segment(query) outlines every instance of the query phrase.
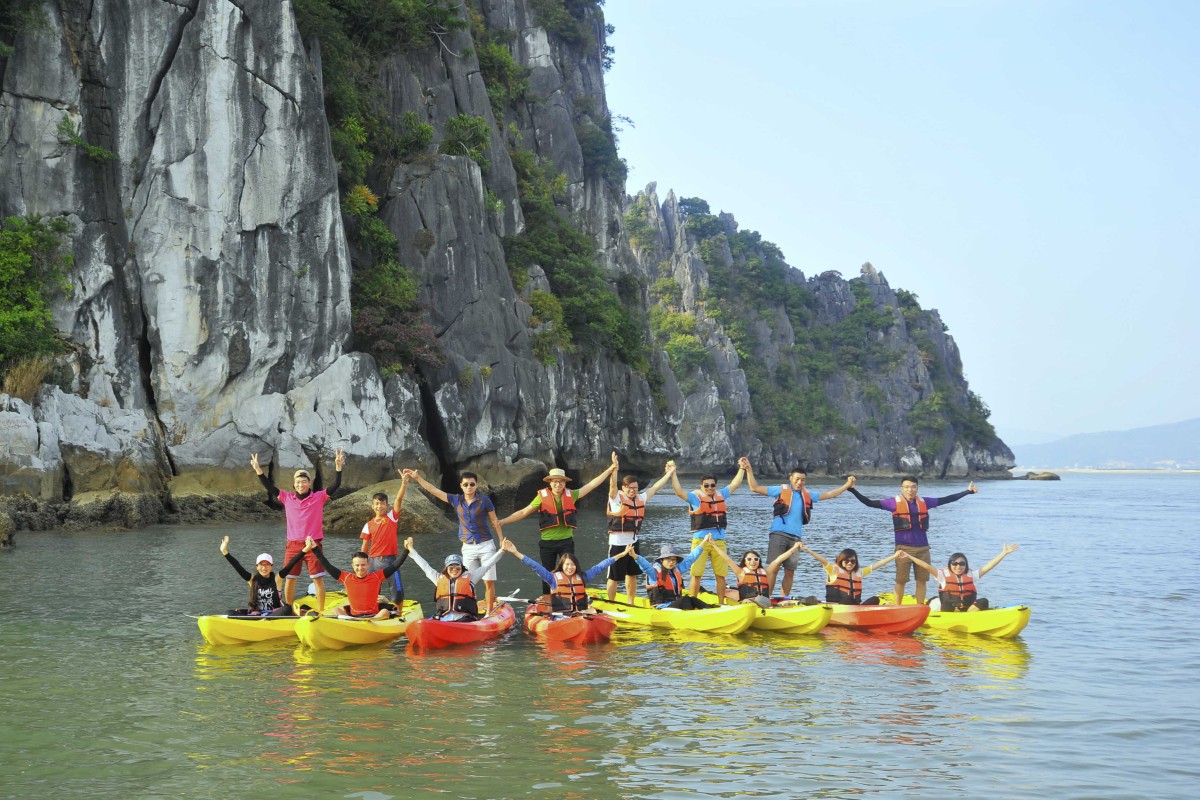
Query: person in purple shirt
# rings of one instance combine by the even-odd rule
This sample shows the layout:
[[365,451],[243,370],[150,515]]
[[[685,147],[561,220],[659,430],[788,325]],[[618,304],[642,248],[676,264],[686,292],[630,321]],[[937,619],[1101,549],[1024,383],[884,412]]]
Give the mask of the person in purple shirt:
[[[855,477],[851,475],[848,479],[850,492],[864,505],[884,510],[892,514],[895,537],[895,552],[905,552],[927,562],[931,561],[929,544],[927,536],[929,521],[928,510],[952,502],[979,491],[971,481],[967,490],[941,498],[922,497],[917,494],[919,481],[914,477],[904,477],[901,482],[901,494],[893,498],[874,500],[865,497],[854,487]],[[894,588],[896,604],[902,602],[911,566],[915,571],[915,586],[914,595],[918,604],[924,604],[929,571],[903,557],[896,560],[896,574]]]

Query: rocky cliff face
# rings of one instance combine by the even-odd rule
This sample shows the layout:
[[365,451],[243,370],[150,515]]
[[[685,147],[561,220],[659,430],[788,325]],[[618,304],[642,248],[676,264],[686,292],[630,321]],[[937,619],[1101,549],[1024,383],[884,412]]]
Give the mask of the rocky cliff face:
[[[542,0],[481,0],[461,8],[472,24],[438,34],[434,43],[390,52],[377,67],[392,125],[412,113],[445,142],[448,120],[461,114],[487,121],[487,165],[451,150],[372,167],[382,219],[398,240],[398,260],[414,274],[445,362],[384,378],[370,355],[351,351],[351,281],[360,264],[348,245],[324,100],[319,41],[298,28],[292,2],[65,0],[43,6],[49,25],[23,33],[0,69],[0,214],[64,215],[74,224],[72,293],[56,301],[56,323],[74,347],[58,386],[44,388],[33,406],[0,397],[0,480],[6,489],[58,500],[115,490],[156,498],[165,510],[197,492],[257,491],[247,456],[259,451],[283,470],[327,462],[337,446],[348,450],[347,485],[360,486],[387,478],[397,465],[418,464],[437,474],[475,467],[502,490],[536,478],[548,463],[588,472],[617,447],[630,465],[656,470],[667,456],[697,468],[726,468],[743,452],[782,468],[800,459],[815,470],[962,475],[1001,472],[1012,456],[995,437],[965,438],[952,423],[917,433],[911,411],[940,391],[938,420],[969,401],[956,348],[933,311],[910,315],[879,273],[866,269],[859,281],[894,324],[878,331],[877,346],[895,354],[884,368],[809,374],[795,365],[797,332],[782,304],[739,340],[705,297],[715,269],[736,270],[740,256],[692,232],[675,198],[625,198],[622,176],[597,161],[596,143],[612,142],[603,87],[604,21],[595,3]],[[647,351],[637,364],[595,347],[535,354],[536,335],[547,327],[532,307],[555,263],[530,263],[515,274],[504,246],[529,232],[521,169],[509,153],[527,153],[564,179],[555,199],[561,215],[594,240],[593,256],[612,290],[643,319],[660,300],[653,291],[663,261],[679,291],[678,312],[693,318],[709,359],[681,369],[646,329]],[[819,391],[833,410],[831,431],[779,436],[760,409],[771,401],[744,363],[747,352],[769,379],[783,363],[802,388]],[[845,320],[860,302],[850,284],[833,275],[807,279],[793,269],[786,279],[812,294],[811,329]],[[526,82],[520,92],[498,101],[480,65],[481,36],[504,43]],[[116,155],[97,161],[62,135],[64,118],[91,144]],[[628,207],[640,201],[642,229],[631,247]],[[914,344],[914,320],[929,347]]]

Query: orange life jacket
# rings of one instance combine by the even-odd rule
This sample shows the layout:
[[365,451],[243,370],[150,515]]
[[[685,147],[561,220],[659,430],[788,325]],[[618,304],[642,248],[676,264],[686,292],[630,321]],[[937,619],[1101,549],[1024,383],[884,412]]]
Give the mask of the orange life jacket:
[[645,514],[645,505],[637,498],[630,500],[624,492],[617,495],[621,505],[621,510],[619,514],[608,516],[608,531],[614,533],[639,533]]
[[556,584],[551,596],[552,610],[556,612],[582,611],[588,608],[590,602],[582,576],[577,573],[569,577],[561,571],[553,573]]
[[862,576],[858,571],[848,571],[840,567],[836,567],[836,576],[833,582],[826,584],[826,602],[831,603],[857,605],[861,604],[862,586]]
[[681,597],[683,586],[683,575],[676,566],[670,570],[661,569],[653,569],[653,576],[647,576],[647,587],[649,600],[653,606],[671,602]]
[[540,504],[538,508],[539,512],[539,530],[545,530],[553,527],[564,526],[574,529],[576,525],[576,509],[571,490],[565,488],[561,498],[562,512],[558,512],[553,493],[549,488],[544,488],[539,491]]
[[711,500],[706,494],[695,493],[699,501],[699,507],[690,511],[691,519],[691,528],[693,532],[700,531],[726,528],[726,503],[724,497],[718,492]]
[[435,592],[435,598],[436,606],[439,612],[455,611],[474,615],[478,615],[478,605],[474,586],[470,579],[463,575],[453,581],[444,573],[439,575]]
[[739,599],[744,600],[759,596],[770,597],[770,585],[768,581],[766,570],[762,566],[752,570],[744,568],[738,586]]
[[948,568],[941,570],[941,576],[945,586],[938,591],[943,611],[964,611],[974,604],[977,598],[977,591],[972,577],[969,570],[964,570],[961,576],[957,576]]
[[[894,530],[898,532],[912,530],[913,526],[908,503],[903,496],[896,496],[896,508],[892,515],[893,519]],[[928,530],[929,518],[927,504],[919,495],[915,500],[918,518],[918,527],[922,530]]]
[[[790,512],[794,491],[790,486],[783,486],[780,494],[773,504],[773,516],[784,517]],[[807,489],[801,489],[803,501],[802,523],[807,525],[810,521],[813,502]]]

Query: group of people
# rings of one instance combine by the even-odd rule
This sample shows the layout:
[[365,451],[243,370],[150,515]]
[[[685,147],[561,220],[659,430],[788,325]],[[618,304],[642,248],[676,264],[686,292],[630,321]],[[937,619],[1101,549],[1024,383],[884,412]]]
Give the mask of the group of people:
[[[978,492],[973,482],[964,491],[938,498],[919,496],[917,479],[905,477],[898,496],[873,501],[856,490],[854,475],[837,488],[814,495],[806,488],[806,471],[794,468],[784,485],[759,485],[748,458],[740,458],[734,478],[722,489],[713,475],[702,476],[697,490],[684,490],[672,461],[667,462],[663,475],[641,492],[638,478],[628,474],[618,482],[619,458],[614,451],[609,467],[577,489],[567,487],[571,480],[560,468],[551,469],[531,502],[501,520],[490,498],[479,491],[479,476],[469,471],[460,474],[461,495],[445,492],[412,469],[399,469],[400,487],[392,503],[384,492],[372,495],[372,516],[361,529],[362,548],[353,554],[349,572],[332,565],[323,551],[323,507],[340,484],[345,455],[339,448],[335,456],[335,478],[326,490],[304,468],[293,473],[293,492],[276,488],[254,454],[250,461],[271,502],[284,510],[287,530],[284,564],[276,576],[270,553],[259,554],[254,575],[244,569],[228,551],[229,537],[222,539],[220,550],[250,588],[248,605],[230,614],[265,616],[290,614],[302,562],[312,578],[317,610],[325,609],[325,576],[330,575],[343,584],[348,602],[326,613],[381,619],[401,613],[405,593],[398,568],[410,557],[433,584],[438,615],[448,619],[477,619],[496,606],[496,564],[507,551],[542,577],[547,609],[559,614],[590,611],[586,584],[605,573],[607,598],[613,602],[623,582],[626,603],[634,604],[640,576],[651,605],[691,610],[727,602],[747,602],[769,607],[782,571],[781,593],[790,599],[801,552],[812,556],[825,571],[825,603],[879,604],[878,596],[863,598],[862,581],[870,573],[895,561],[894,599],[900,603],[911,572],[915,572],[915,600],[923,604],[929,575],[938,578],[940,608],[954,612],[986,609],[988,601],[978,596],[977,581],[1018,547],[1009,544],[981,569],[971,571],[963,553],[952,554],[945,569],[932,567],[928,537],[929,510]],[[891,513],[895,537],[895,552],[874,564],[861,567],[855,549],[843,549],[831,562],[806,546],[802,537],[816,503],[835,498],[849,490],[862,504]],[[451,507],[456,514],[460,552],[447,555],[439,572],[417,553],[411,537],[399,547],[398,522],[408,484],[414,480],[428,494]],[[647,502],[668,483],[688,508],[693,545],[686,555],[665,544],[653,562],[640,553],[640,536]],[[728,554],[727,501],[745,480],[752,492],[774,499],[766,560],[757,550],[747,550],[737,562]],[[578,502],[608,480],[606,510],[609,556],[586,570],[574,555]],[[537,513],[539,532],[538,562],[523,554],[503,535],[504,526]],[[701,599],[701,579],[711,564],[716,590],[711,602]],[[481,580],[485,586],[481,604],[475,588]],[[380,596],[385,586],[391,586],[390,603]],[[726,579],[731,569],[737,584],[727,588]],[[813,596],[800,602],[822,602]]]

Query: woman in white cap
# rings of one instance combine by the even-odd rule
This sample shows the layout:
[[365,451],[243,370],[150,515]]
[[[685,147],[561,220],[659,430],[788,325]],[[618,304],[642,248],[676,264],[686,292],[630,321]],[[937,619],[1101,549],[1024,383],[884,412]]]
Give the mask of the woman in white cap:
[[474,584],[502,558],[506,551],[501,549],[488,556],[480,565],[469,571],[464,571],[463,558],[458,552],[446,556],[442,572],[435,571],[415,549],[413,537],[409,537],[403,544],[412,559],[435,586],[435,602],[437,610],[434,618],[446,621],[473,621],[482,617]]
[[[256,573],[252,574],[246,570],[228,550],[230,536],[224,536],[219,547],[221,553],[242,578],[247,581],[249,588],[248,607],[229,610],[230,616],[287,616],[293,614],[290,605],[285,603],[278,586],[279,579],[273,571],[273,557],[268,553],[260,553],[256,559]],[[284,572],[298,563],[311,548],[305,547],[290,560],[283,568]]]
[[[614,450],[611,457],[612,462],[610,466],[588,483],[576,490],[567,489],[567,483],[571,481],[563,469],[553,468],[543,480],[549,486],[540,490],[531,503],[500,521],[501,526],[524,519],[535,512],[539,513],[539,559],[544,569],[554,570],[562,553],[574,553],[574,530],[576,526],[576,503],[602,484],[618,467],[618,456]],[[543,583],[543,593],[549,593],[549,584]]]

